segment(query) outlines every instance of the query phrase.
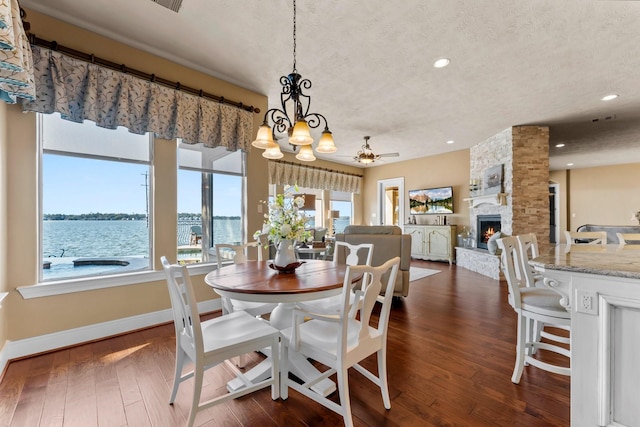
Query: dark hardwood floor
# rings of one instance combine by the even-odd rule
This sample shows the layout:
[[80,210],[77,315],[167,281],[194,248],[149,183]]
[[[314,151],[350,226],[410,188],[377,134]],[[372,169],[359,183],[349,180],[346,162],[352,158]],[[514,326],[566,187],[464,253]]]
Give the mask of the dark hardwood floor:
[[[411,283],[409,297],[394,302],[388,336],[388,369],[392,408],[388,411],[384,409],[379,390],[357,372],[350,372],[350,391],[355,426],[569,426],[569,378],[549,373],[533,367],[526,367],[520,385],[511,384],[510,379],[514,363],[516,316],[507,301],[506,283],[499,283],[473,272],[447,264],[414,260],[411,265],[441,270],[438,274]],[[182,385],[175,406],[168,405],[174,359],[174,332],[171,324],[161,326],[37,356],[10,363],[0,386],[0,426],[183,426],[187,416],[192,390]],[[268,388],[244,397],[212,408],[197,415],[196,426],[334,426],[342,424],[342,418],[292,390],[287,401],[272,401]],[[218,366],[206,372],[204,396],[222,393],[231,373],[225,366]],[[364,364],[375,372],[375,356]],[[251,363],[259,361],[262,355],[251,355]]]

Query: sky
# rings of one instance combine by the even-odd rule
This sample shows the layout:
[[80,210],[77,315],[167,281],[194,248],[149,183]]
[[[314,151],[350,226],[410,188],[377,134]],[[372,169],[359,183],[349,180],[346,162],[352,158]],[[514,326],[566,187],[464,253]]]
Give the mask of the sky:
[[[45,154],[43,164],[43,214],[115,213],[146,214],[146,187],[151,181],[149,165],[118,161],[98,160],[89,156],[132,159],[141,162],[150,160],[149,136],[133,134],[124,128],[110,129],[101,128],[89,120],[79,123],[60,119],[58,114],[41,114],[43,147],[48,150],[82,153],[87,157],[78,157],[50,154]],[[217,174],[214,178],[213,216],[241,216],[242,177]],[[179,171],[177,203],[179,213],[201,213],[201,172]]]
[[[110,213],[144,214],[146,210],[145,189],[145,173],[150,169],[145,165],[45,154],[43,165],[43,213],[48,214],[78,214],[95,212]],[[224,175],[216,175],[214,197],[214,215],[225,216],[238,216],[242,213],[240,205],[241,199],[241,178]],[[201,213],[201,174],[196,172],[180,171],[178,197],[178,212]]]

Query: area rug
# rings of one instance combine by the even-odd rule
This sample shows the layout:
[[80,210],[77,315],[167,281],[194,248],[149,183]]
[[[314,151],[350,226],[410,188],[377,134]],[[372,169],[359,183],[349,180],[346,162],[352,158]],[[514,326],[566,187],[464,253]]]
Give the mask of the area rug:
[[415,267],[410,267],[410,281],[415,281],[438,273],[441,271],[437,270],[430,269]]

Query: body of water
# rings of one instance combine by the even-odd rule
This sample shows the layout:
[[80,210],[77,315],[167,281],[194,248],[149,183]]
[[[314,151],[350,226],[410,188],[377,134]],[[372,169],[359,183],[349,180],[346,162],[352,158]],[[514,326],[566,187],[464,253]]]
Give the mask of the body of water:
[[[107,257],[130,256],[149,256],[149,232],[146,221],[104,221],[91,220],[87,221],[43,221],[43,258],[54,257]],[[240,219],[225,219],[214,219],[214,240],[220,243],[240,242],[242,238],[242,227]],[[191,226],[200,225],[200,221],[181,221],[178,225],[176,240],[177,245],[188,245],[191,233]]]
[[[43,261],[51,261],[51,267],[43,270],[43,278],[46,280],[108,273],[125,270],[117,266],[93,266],[73,267],[73,260],[79,258],[115,258],[134,257],[138,260],[130,265],[136,269],[147,268],[149,255],[149,231],[146,221],[133,220],[111,221],[89,220],[58,221],[49,220],[43,222]],[[240,219],[214,218],[214,243],[238,243],[242,241],[242,225]],[[176,246],[189,245],[192,226],[201,224],[200,220],[181,220],[178,225],[176,240]],[[146,259],[146,262],[141,263],[138,259]]]

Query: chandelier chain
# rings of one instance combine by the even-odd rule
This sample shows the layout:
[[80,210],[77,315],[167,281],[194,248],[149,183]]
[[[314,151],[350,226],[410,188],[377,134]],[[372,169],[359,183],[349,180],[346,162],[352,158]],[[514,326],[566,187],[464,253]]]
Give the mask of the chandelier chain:
[[297,72],[296,63],[296,10],[296,0],[293,0],[293,72],[295,73]]

